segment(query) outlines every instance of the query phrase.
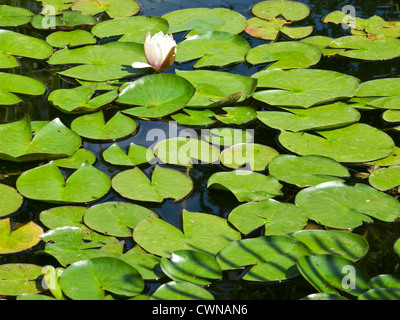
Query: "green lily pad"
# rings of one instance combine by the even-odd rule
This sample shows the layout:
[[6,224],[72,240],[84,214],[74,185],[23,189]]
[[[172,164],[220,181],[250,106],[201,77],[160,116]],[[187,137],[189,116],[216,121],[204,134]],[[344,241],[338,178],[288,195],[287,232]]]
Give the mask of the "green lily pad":
[[[53,52],[52,47],[44,40],[7,30],[0,30],[0,68],[9,68],[18,67],[19,65],[17,61],[13,56],[24,57],[42,60],[48,58]],[[23,77],[19,76],[21,78]]]
[[[317,135],[306,133],[294,132],[288,132],[284,131],[280,134],[279,139],[280,143],[286,148],[295,153],[302,155],[320,155],[329,157],[339,162],[357,163],[358,162],[367,162],[383,158],[389,156],[392,152],[394,148],[394,143],[391,137],[379,130],[366,124],[361,123],[357,123],[346,127],[329,130],[316,131]],[[371,141],[375,142],[371,146]]]
[[332,48],[349,49],[340,53],[339,55],[354,59],[369,60],[386,60],[393,59],[400,56],[400,40],[392,37],[387,37],[380,34],[373,36],[358,36],[360,35],[342,37],[334,40],[330,43],[330,47]]
[[122,138],[134,133],[137,128],[137,124],[135,120],[118,112],[110,119],[106,123],[103,111],[100,111],[95,113],[84,115],[77,118],[71,123],[71,129],[81,136],[85,138],[96,140],[113,140]]
[[133,169],[121,172],[114,177],[112,181],[112,188],[122,196],[129,199],[141,201],[162,202],[164,199],[171,198],[178,202],[192,191],[193,185],[191,178],[176,170],[164,168],[156,166],[152,174],[151,181],[137,166]]
[[91,151],[84,149],[78,149],[71,157],[62,159],[54,160],[54,162],[58,167],[72,169],[78,169],[86,162],[87,162],[92,165],[96,162],[96,157]]
[[328,230],[301,230],[290,235],[305,244],[314,254],[331,254],[341,256],[354,262],[359,260],[366,255],[369,249],[368,241],[360,235],[354,233],[350,233],[346,231]]
[[78,29],[71,31],[61,31],[55,32],[49,35],[46,40],[51,46],[59,48],[80,46],[84,45],[95,44],[97,40],[91,33],[85,30]]
[[63,112],[68,113],[90,113],[98,111],[101,108],[115,100],[118,96],[118,92],[114,90],[94,97],[96,90],[94,86],[82,86],[71,89],[59,89],[51,92],[48,99],[56,108]]
[[304,278],[320,292],[323,293],[337,294],[341,291],[345,292],[351,295],[358,296],[369,288],[369,277],[362,268],[350,260],[343,257],[327,254],[322,255],[303,256],[298,259],[297,266]]
[[374,288],[376,289],[371,289],[363,293],[358,296],[358,300],[382,300],[386,301],[390,300],[394,300],[398,301],[400,298],[400,288]]
[[351,106],[341,102],[335,102],[337,103],[313,107],[308,109],[292,108],[282,108],[287,112],[273,111],[261,111],[257,112],[257,118],[267,126],[281,130],[297,132],[308,130],[315,130],[328,129],[336,127],[348,125],[356,122],[361,118],[361,114],[356,109]]
[[207,109],[198,110],[194,109],[185,108],[181,110],[184,112],[182,112],[171,115],[171,118],[181,125],[196,126],[201,126],[210,125],[216,122],[216,119],[214,118],[214,114],[211,110]]
[[254,141],[254,136],[251,131],[229,128],[215,128],[208,131],[204,138],[209,143],[219,146],[232,146],[237,144],[246,143],[250,143]]
[[97,200],[104,196],[109,190],[111,186],[110,179],[106,174],[96,169],[87,162],[77,170],[66,180],[58,167],[52,162],[50,163],[24,172],[17,180],[17,189],[22,195],[30,199],[53,203],[85,203]]
[[355,96],[365,98],[372,98],[366,102],[366,106],[371,106],[375,108],[392,109],[400,109],[399,104],[400,100],[399,79],[395,78],[385,78],[383,79],[379,79],[363,82],[360,87]]
[[194,8],[190,9],[184,9],[171,12],[161,16],[169,22],[169,33],[175,33],[185,31],[190,31],[187,35],[187,37],[212,31],[231,32],[229,33],[238,34],[244,30],[246,24],[246,20],[242,15],[235,11],[224,8]]
[[326,56],[331,56],[335,55],[344,51],[346,49],[333,49],[329,47],[329,45],[333,40],[334,39],[326,36],[312,36],[301,40],[301,42],[302,42],[313,45],[320,49],[323,55]]
[[230,190],[240,202],[249,202],[266,200],[282,194],[281,188],[282,186],[274,176],[269,176],[259,173],[248,171],[240,172],[242,171],[233,171],[229,172],[218,172],[213,174],[208,181],[207,186],[208,188],[212,187],[215,189]]
[[136,43],[127,43],[111,42],[103,45],[85,46],[80,48],[59,50],[52,55],[48,61],[49,65],[78,65],[66,70],[57,73],[69,77],[90,81],[97,81],[99,82],[136,76],[144,73],[144,71],[139,69],[133,69],[131,65],[134,61],[147,62],[144,53],[143,45]]
[[33,247],[41,241],[41,236],[44,232],[42,228],[38,225],[31,221],[15,230],[11,230],[10,218],[0,220],[0,254],[9,254],[24,251]]
[[171,74],[156,74],[143,77],[122,87],[119,97],[115,102],[128,105],[136,105],[135,107],[123,110],[124,113],[139,117],[158,118],[171,114],[185,107],[195,92],[195,89],[189,81],[179,76]]
[[303,211],[295,205],[288,203],[282,203],[271,199],[258,202],[245,203],[232,210],[228,217],[228,221],[233,224],[236,228],[244,234],[248,234],[254,230],[263,226],[265,227],[264,235],[285,235],[303,229],[307,223],[307,218]]
[[384,288],[400,288],[400,279],[398,276],[389,274],[381,274],[370,278],[370,282],[369,284],[371,289]]
[[107,292],[127,297],[132,297],[142,292],[144,288],[144,283],[142,277],[136,269],[120,259],[108,257],[100,257],[87,260],[83,260],[70,265],[62,274],[60,278],[60,284],[63,291],[68,297],[74,300],[104,300]]
[[197,285],[188,282],[178,281],[171,281],[162,285],[154,292],[150,298],[150,300],[210,300],[214,300],[214,296],[210,292],[203,288]]
[[178,44],[177,49],[176,62],[184,62],[199,59],[194,65],[194,68],[217,66],[224,66],[243,61],[245,60],[245,56],[250,48],[250,44],[244,39],[238,35],[229,32],[213,31],[189,37],[189,38]]
[[[400,122],[400,110],[386,110],[382,115],[382,117],[385,121],[390,122]],[[398,129],[396,128],[395,128],[396,130]]]
[[226,113],[224,114],[214,114],[215,118],[219,120],[221,122],[230,125],[228,124],[233,124],[240,125],[249,122],[253,120],[257,117],[257,113],[253,108],[244,106],[238,106],[234,107],[225,107],[221,109]]
[[84,15],[79,12],[69,11],[64,11],[59,15],[49,15],[37,14],[32,18],[31,22],[32,26],[36,29],[43,30],[55,29],[64,30],[70,30],[85,26],[91,26],[96,25],[97,21],[95,17],[88,15]]
[[61,206],[59,207],[55,207],[51,209],[47,210],[41,212],[39,217],[42,224],[46,226],[47,228],[52,229],[67,227],[74,227],[86,229],[86,227],[83,223],[83,216],[87,210],[87,208],[78,206]]
[[396,255],[400,257],[400,239],[397,239],[393,245],[393,250]]
[[343,98],[352,97],[356,92],[359,87],[360,80],[355,77],[332,71],[313,69],[294,69],[292,70],[266,70],[258,72],[252,76],[258,80],[257,86],[261,88],[270,88],[272,89],[255,92],[252,96],[256,99],[271,105],[307,108],[319,104],[329,102],[336,99]]
[[223,270],[229,270],[252,266],[245,274],[242,279],[249,281],[267,282],[274,281],[280,281],[296,277],[299,273],[296,264],[297,259],[305,255],[309,255],[310,251],[305,245],[300,242],[294,242],[292,238],[288,236],[274,235],[241,240],[236,241],[229,244],[220,251],[217,256],[217,260]]
[[42,271],[42,266],[32,264],[22,263],[9,263],[0,265],[0,294],[8,296],[17,296],[21,294],[34,294],[45,290],[40,286]]
[[343,177],[351,177],[348,169],[332,159],[327,157],[310,155],[300,157],[293,155],[281,155],[274,158],[269,164],[269,173],[274,176],[279,180],[302,187],[315,186],[321,183],[332,181],[343,181]]
[[46,92],[46,87],[40,82],[32,78],[15,74],[3,73],[0,72],[0,97],[1,101],[0,104],[8,106],[17,104],[23,101],[17,94],[22,94],[38,96],[42,95]]
[[164,275],[160,267],[161,258],[152,254],[148,253],[142,249],[140,251],[135,249],[139,246],[137,246],[127,252],[118,259],[120,259],[126,262],[135,268],[140,273],[144,280],[156,280],[160,279]]
[[121,256],[123,251],[123,242],[119,242],[116,238],[109,236],[102,235],[88,228],[67,226],[49,230],[41,237],[46,243],[44,253],[53,256],[63,267],[82,260],[98,257],[113,257],[117,258]]
[[384,158],[373,161],[366,163],[368,165],[378,166],[382,167],[396,165],[400,165],[400,148],[396,146],[395,147],[390,155]]
[[152,36],[161,30],[166,35],[168,31],[168,22],[162,18],[154,16],[136,16],[134,17],[128,17],[103,21],[92,28],[91,32],[96,36],[100,38],[105,38],[123,35],[118,41],[129,41],[144,44],[145,36],[149,31]]
[[22,196],[17,192],[17,190],[9,186],[2,184],[0,184],[0,204],[1,202],[0,211],[0,217],[3,217],[13,213],[17,211],[22,205],[24,201]]
[[243,166],[248,164],[250,166],[250,170],[255,171],[264,171],[273,158],[279,155],[279,152],[272,148],[264,145],[251,143],[242,143],[240,144],[236,144],[230,147],[223,150],[220,157],[221,163],[225,166],[232,169],[236,169]]
[[32,136],[32,125],[27,114],[19,121],[0,125],[0,159],[9,161],[22,162],[46,159],[55,159],[73,155],[80,146],[82,142],[80,137],[74,132],[64,126],[58,118],[48,123],[34,136]]
[[267,20],[271,20],[280,16],[283,16],[286,20],[293,21],[297,21],[301,20],[305,18],[310,14],[310,10],[307,5],[299,2],[294,1],[282,0],[270,0],[257,3],[251,9],[252,14],[260,18]]
[[123,166],[134,166],[145,163],[151,163],[154,158],[154,155],[151,149],[131,143],[129,147],[128,154],[117,145],[119,144],[114,144],[104,151],[103,156],[105,161],[114,165]]
[[153,149],[155,155],[164,163],[172,164],[191,167],[195,164],[202,163],[213,163],[219,160],[220,149],[202,140],[191,138],[179,137],[163,140],[156,144]]
[[31,21],[33,14],[31,11],[25,8],[15,6],[1,5],[0,8],[0,27],[13,27],[23,25],[28,23]]
[[190,81],[196,90],[194,95],[191,100],[187,103],[187,107],[218,107],[226,105],[231,105],[237,102],[241,102],[250,97],[256,89],[257,80],[244,76],[225,72],[206,70],[186,71],[176,70],[176,74]]
[[161,270],[170,278],[176,281],[184,281],[196,284],[201,286],[211,284],[211,280],[222,279],[222,271],[219,265],[214,258],[204,252],[192,250],[178,250],[173,252],[169,258],[163,257],[160,262]]
[[70,8],[73,2],[74,1],[68,0],[34,0],[41,3],[43,7],[42,13],[45,14],[50,14],[50,10],[49,9],[50,7],[53,11],[54,10],[51,14],[60,14],[64,11]]
[[100,13],[106,12],[110,18],[128,17],[134,15],[138,13],[140,9],[140,5],[134,0],[79,0],[74,2],[71,8],[73,10],[78,11],[85,15],[96,15]]
[[265,69],[284,69],[303,68],[307,68],[318,63],[320,60],[322,55],[320,50],[314,46],[302,42],[294,41],[288,42],[280,42],[262,45],[250,49],[246,57],[246,61],[254,65],[264,63],[272,63]]
[[314,30],[313,26],[309,26],[289,27],[290,22],[286,20],[281,18],[277,18],[270,21],[254,17],[247,20],[247,25],[244,31],[254,37],[261,38],[261,39],[274,41],[278,39],[278,36],[282,33],[288,37],[292,39],[299,39],[304,38],[310,35]]
[[372,172],[369,177],[369,181],[370,185],[379,190],[384,191],[400,186],[400,166],[390,166],[385,168],[381,168],[377,170]]
[[296,197],[296,203],[306,214],[308,218],[315,221],[320,224],[334,228],[341,229],[347,229],[354,228],[363,224],[363,222],[372,222],[373,218],[387,222],[394,222],[400,215],[400,205],[396,199],[367,185],[361,184],[357,184],[354,186],[348,186],[341,182],[328,182],[304,189],[299,192]]
[[183,231],[164,221],[156,217],[151,217],[140,222],[133,231],[133,238],[142,248],[151,253],[165,257],[170,256],[174,251],[181,250],[197,250],[208,254],[214,256],[224,247],[232,241],[240,239],[240,233],[229,226],[226,219],[214,215],[202,213],[190,212],[183,209],[182,216],[183,225],[182,227]]
[[151,210],[135,204],[118,202],[109,202],[101,204],[92,207],[87,210],[84,216],[84,223],[90,228],[101,233],[117,237],[130,237],[132,233],[131,229],[133,229],[140,221],[155,214]]

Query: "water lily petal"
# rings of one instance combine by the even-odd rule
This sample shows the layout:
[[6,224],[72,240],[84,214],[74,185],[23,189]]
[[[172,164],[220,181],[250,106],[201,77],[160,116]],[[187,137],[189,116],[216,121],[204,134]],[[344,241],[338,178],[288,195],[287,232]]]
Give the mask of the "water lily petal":
[[133,68],[153,68],[153,66],[147,63],[139,62],[134,62],[132,65]]

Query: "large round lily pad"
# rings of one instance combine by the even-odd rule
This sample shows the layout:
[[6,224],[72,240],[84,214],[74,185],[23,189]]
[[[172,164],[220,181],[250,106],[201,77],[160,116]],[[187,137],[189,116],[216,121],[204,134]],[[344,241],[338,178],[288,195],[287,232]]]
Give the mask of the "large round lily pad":
[[400,204],[396,199],[365,184],[357,184],[354,186],[348,186],[341,182],[328,182],[301,190],[296,197],[296,203],[306,214],[308,218],[328,227],[343,229],[347,229],[354,228],[363,224],[363,222],[373,222],[373,218],[383,221],[390,222],[394,222],[400,215]]
[[23,25],[30,22],[32,18],[33,14],[31,11],[25,8],[15,6],[1,5],[0,8],[0,27],[9,27],[7,26],[13,27],[21,25]]
[[298,276],[299,272],[296,266],[297,259],[304,255],[309,255],[310,251],[303,243],[294,241],[288,236],[274,235],[276,236],[267,236],[241,240],[236,241],[229,244],[220,251],[217,256],[217,260],[223,270],[228,270],[242,268],[248,266],[252,266],[245,274],[242,279],[249,281],[259,281],[263,282],[270,281],[280,281],[292,278]]
[[182,214],[183,227],[183,231],[161,219],[156,217],[151,217],[139,223],[133,231],[133,238],[144,249],[154,254],[167,257],[173,252],[177,250],[197,250],[214,256],[224,247],[232,241],[240,239],[240,233],[229,226],[227,220],[214,215],[203,213],[191,212],[184,210]]
[[128,17],[134,15],[138,13],[140,9],[139,3],[134,0],[80,0],[75,2],[69,1],[73,4],[71,8],[73,10],[78,11],[85,15],[95,15],[101,13],[106,12],[110,18]]
[[202,34],[193,36],[192,36],[178,44],[176,60],[178,62],[184,62],[199,59],[194,65],[194,68],[217,66],[225,66],[230,64],[244,61],[246,55],[250,48],[250,44],[246,40],[239,36],[229,32],[213,31]]
[[49,35],[46,40],[50,45],[57,48],[72,47],[80,46],[84,45],[95,44],[97,40],[91,33],[85,30],[77,29],[78,30],[66,31],[61,31],[55,32]]
[[189,81],[180,76],[169,74],[156,74],[143,77],[133,82],[121,87],[121,92],[116,102],[126,105],[135,105],[135,107],[123,110],[124,113],[139,117],[158,118],[168,115],[184,108],[195,92],[195,89]]
[[27,198],[46,202],[57,203],[85,203],[97,200],[104,196],[109,190],[111,186],[110,178],[104,173],[98,170],[87,162],[77,170],[66,180],[57,166],[52,161],[51,163],[26,171],[17,179],[17,188],[20,193]]
[[9,186],[2,184],[0,184],[0,204],[1,202],[0,211],[0,217],[2,217],[6,216],[15,212],[22,206],[23,202],[24,201],[22,196],[17,192],[17,190]]
[[119,259],[108,257],[101,257],[79,261],[69,266],[62,274],[60,278],[60,285],[65,295],[74,300],[104,300],[107,292],[127,297],[131,297],[141,293],[144,288],[144,283],[142,278],[138,271],[127,263]]
[[112,186],[120,195],[129,199],[141,201],[162,202],[164,199],[171,198],[176,201],[180,200],[190,193],[193,187],[193,183],[190,177],[176,170],[156,166],[152,174],[151,180],[137,166],[133,169],[121,172],[114,177],[112,181]]
[[[351,163],[372,161],[386,157],[390,155],[394,148],[394,143],[391,137],[382,131],[363,123],[357,123],[346,127],[335,129],[317,131],[318,136],[310,133],[292,132],[283,131],[279,137],[280,143],[286,148],[295,153],[302,155],[320,155],[332,158],[340,162],[347,162]],[[373,146],[371,143],[372,139],[374,142]]]
[[24,118],[16,122],[0,125],[0,159],[10,161],[21,162],[48,159],[54,159],[61,158],[73,155],[77,149],[81,146],[82,142],[81,138],[74,132],[63,125],[63,124],[58,118],[46,124],[33,136],[33,131],[32,124],[27,114]]
[[256,16],[263,19],[267,20],[271,20],[280,16],[283,16],[286,20],[295,21],[301,20],[305,18],[310,14],[310,10],[307,5],[299,2],[294,1],[282,0],[270,0],[257,3],[251,8],[251,12]]

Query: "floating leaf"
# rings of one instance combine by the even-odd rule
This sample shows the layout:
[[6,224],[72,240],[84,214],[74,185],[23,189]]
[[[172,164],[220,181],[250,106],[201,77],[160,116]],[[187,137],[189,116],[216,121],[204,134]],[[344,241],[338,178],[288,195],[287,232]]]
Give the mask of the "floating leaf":
[[140,9],[140,5],[134,0],[78,0],[73,3],[71,9],[76,11],[80,11],[83,15],[95,15],[101,13],[106,12],[110,18],[128,17],[134,15],[138,13]]
[[83,45],[96,44],[97,40],[91,33],[85,30],[78,29],[71,31],[61,31],[55,32],[49,35],[46,40],[51,46],[59,48],[70,47],[74,47]]
[[13,188],[9,186],[2,184],[0,184],[0,204],[1,202],[0,211],[0,217],[3,217],[13,213],[17,211],[22,205],[24,201],[22,196]]
[[243,280],[264,282],[269,281],[280,281],[293,278],[299,275],[296,265],[296,260],[304,255],[309,255],[310,251],[305,245],[300,242],[294,242],[292,238],[285,236],[274,235],[276,236],[267,236],[241,240],[236,241],[229,244],[220,251],[217,256],[217,260],[223,270],[228,270],[242,268],[250,265],[251,267],[242,278]]
[[[322,255],[304,256],[298,259],[297,265],[303,277],[313,285],[321,293],[339,294],[338,290],[343,291],[351,295],[357,296],[368,289],[369,281],[368,276],[363,269],[353,262],[343,257],[327,254]],[[349,274],[349,272],[353,283],[347,283],[349,282],[346,278]]]
[[358,296],[358,300],[382,300],[386,301],[390,300],[394,300],[398,301],[400,298],[400,288],[376,288],[367,291]]
[[234,107],[225,107],[221,109],[225,112],[227,113],[223,114],[214,114],[215,118],[216,118],[221,122],[225,123],[226,124],[235,124],[240,125],[251,121],[255,119],[257,115],[256,111],[253,108],[244,106],[238,106]]
[[134,61],[147,62],[144,54],[143,45],[136,43],[124,43],[112,42],[107,44],[92,46],[86,46],[81,48],[60,50],[54,53],[47,62],[52,65],[78,65],[64,71],[60,71],[59,74],[69,77],[85,80],[98,82],[119,79],[132,76],[136,76],[144,73],[144,71],[139,69],[133,69],[131,65]]
[[124,113],[139,117],[158,118],[168,115],[184,108],[195,92],[195,89],[189,81],[180,76],[169,74],[156,74],[143,77],[122,87],[119,97],[115,102],[128,105],[137,105],[129,109],[123,110]]
[[63,112],[68,113],[90,113],[98,111],[101,108],[115,100],[118,96],[118,92],[114,90],[94,97],[96,91],[95,87],[87,85],[88,86],[82,86],[71,89],[59,89],[51,92],[48,99],[56,108]]
[[208,254],[214,256],[224,247],[232,241],[240,239],[240,233],[233,229],[228,225],[227,220],[214,215],[202,213],[191,212],[183,210],[182,215],[183,227],[183,232],[172,225],[161,219],[156,217],[151,217],[139,223],[133,231],[133,238],[144,249],[151,253],[165,257],[170,256],[173,251],[180,250],[197,250]]
[[305,187],[318,185],[318,184],[330,181],[343,181],[342,177],[351,177],[348,169],[332,159],[327,157],[310,155],[301,157],[293,155],[280,155],[280,156],[273,158],[269,165],[269,173],[274,176],[279,180],[296,185],[299,187]]
[[151,180],[137,166],[133,169],[121,172],[114,177],[112,181],[112,185],[115,190],[124,197],[133,200],[143,201],[162,202],[164,199],[171,198],[178,201],[185,197],[193,188],[193,183],[190,177],[176,170],[164,168],[157,166],[156,167],[153,172]]
[[15,230],[11,230],[10,218],[0,220],[0,254],[9,254],[24,251],[33,247],[41,241],[41,236],[44,232],[42,228],[38,225],[31,221]]
[[111,185],[109,176],[95,168],[88,163],[85,163],[66,180],[57,166],[52,161],[51,163],[26,171],[17,179],[17,189],[22,195],[30,199],[53,203],[85,203],[94,201],[104,196],[109,190]]
[[79,169],[86,161],[90,164],[94,164],[96,161],[96,157],[91,151],[84,149],[78,149],[71,157],[62,159],[54,160],[54,162],[58,167],[72,169]]
[[177,138],[173,138],[160,141],[153,148],[155,155],[164,163],[174,164],[191,167],[193,164],[204,163],[211,163],[215,162],[219,159],[220,149],[202,140],[191,138],[179,137]]
[[200,110],[184,108],[185,109],[182,109],[183,112],[178,113],[171,115],[171,118],[181,125],[195,126],[198,125],[203,126],[212,124],[216,122],[216,119],[214,118],[214,114],[211,110],[207,109]]
[[269,21],[255,17],[247,20],[247,25],[245,31],[247,33],[254,37],[261,38],[261,39],[274,41],[278,39],[278,37],[281,32],[291,39],[300,39],[309,36],[313,31],[313,26],[295,27],[288,27],[290,22],[281,18],[274,19]]
[[234,103],[243,101],[251,96],[256,88],[257,81],[254,79],[240,75],[224,72],[207,70],[187,71],[176,70],[176,74],[186,79],[192,83],[196,90],[194,95],[191,100],[187,103],[187,107],[218,107],[226,105],[231,105]]
[[391,222],[395,221],[400,215],[400,205],[396,199],[367,185],[361,184],[357,184],[354,186],[348,186],[341,182],[327,182],[316,186],[301,190],[296,197],[296,204],[305,212],[309,219],[313,220],[320,224],[334,228],[343,229],[347,229],[354,228],[363,224],[363,222],[372,222],[374,218],[382,221]]
[[42,271],[42,266],[32,264],[22,263],[11,263],[0,265],[0,295],[15,296],[22,294],[34,294],[45,290],[40,286]]
[[92,207],[87,210],[84,216],[84,223],[90,228],[101,233],[117,237],[130,237],[132,232],[131,229],[134,229],[138,222],[155,214],[151,210],[135,204],[118,202],[107,202]]
[[276,106],[287,106],[308,108],[314,105],[329,102],[335,99],[348,97],[352,97],[356,92],[359,87],[359,80],[355,77],[332,71],[313,69],[294,69],[292,70],[266,70],[258,72],[252,76],[258,80],[257,86],[263,88],[272,88],[269,90],[264,90],[253,93],[253,97],[258,100]]
[[100,257],[87,260],[78,261],[68,267],[62,274],[60,278],[60,285],[65,295],[74,300],[104,300],[107,292],[127,297],[131,297],[141,293],[144,288],[144,283],[142,278],[137,270],[125,262],[119,259],[110,257]]
[[306,68],[316,64],[321,60],[321,51],[314,46],[302,42],[294,41],[288,42],[280,42],[262,45],[250,49],[246,57],[247,62],[252,64],[271,63],[267,69],[283,69]]
[[275,157],[279,155],[279,152],[272,148],[264,145],[259,144],[247,143],[243,143],[239,144],[236,144],[228,148],[224,149],[220,156],[221,162],[223,165],[229,168],[236,169],[244,165],[249,164],[251,170],[256,171],[261,171],[265,170],[267,166],[271,161]]
[[163,257],[160,262],[160,265],[164,273],[170,278],[176,281],[184,281],[200,285],[207,285],[211,284],[211,279],[222,279],[222,271],[219,265],[214,258],[207,254],[199,251],[189,250],[178,250],[171,253],[171,257],[167,258]]
[[9,161],[22,162],[46,159],[55,159],[73,155],[80,146],[82,142],[80,137],[74,132],[64,126],[58,118],[44,125],[41,130],[32,138],[32,125],[27,114],[19,121],[0,125],[0,159]]
[[299,2],[294,1],[280,0],[270,0],[257,3],[251,9],[252,14],[262,19],[271,20],[280,16],[283,16],[286,20],[293,21],[297,21],[301,20],[305,18],[310,14],[310,10],[307,5]]
[[161,30],[164,34],[168,34],[168,22],[162,18],[154,16],[136,16],[134,17],[130,17],[108,20],[102,22],[93,27],[91,31],[94,35],[100,38],[106,38],[116,36],[122,36],[118,41],[129,41],[144,44],[145,36],[149,31],[152,36]]
[[281,108],[287,112],[273,111],[261,111],[257,112],[257,118],[267,126],[281,130],[297,132],[308,130],[315,130],[328,129],[336,127],[348,125],[356,122],[361,118],[361,114],[355,109],[353,107],[341,102],[335,102],[337,103],[313,107],[308,109],[292,108]]
[[400,166],[390,166],[385,168],[381,168],[377,170],[372,172],[369,177],[369,181],[370,185],[379,190],[384,191],[400,186]]
[[301,230],[290,235],[305,244],[314,254],[331,254],[341,256],[354,262],[359,260],[366,255],[369,249],[368,241],[360,235],[344,231],[328,230]]
[[234,194],[238,201],[243,202],[261,201],[273,198],[274,196],[282,194],[281,188],[282,186],[275,177],[253,172],[248,172],[244,171],[243,173],[240,171],[222,172],[218,172],[213,174],[208,181],[207,186],[208,188],[212,187],[217,189],[228,190]]
[[142,249],[140,251],[135,249],[137,246],[127,252],[118,259],[120,259],[126,262],[132,266],[140,273],[144,280],[155,280],[159,279],[164,275],[160,267],[160,262],[161,258],[152,254],[148,253]]
[[[317,135],[297,132],[295,133],[284,131],[280,134],[279,139],[280,143],[286,148],[295,153],[302,155],[320,155],[329,157],[339,162],[367,162],[383,158],[389,156],[393,150],[394,144],[392,138],[385,133],[375,128],[363,123],[357,123],[346,127],[329,130],[316,131]],[[371,141],[375,141],[372,146]]]
[[190,37],[178,44],[177,51],[176,62],[184,62],[199,59],[194,65],[194,68],[217,66],[225,66],[234,63],[245,61],[245,56],[249,50],[250,46],[245,39],[237,35],[227,32],[213,31]]
[[161,16],[169,22],[169,33],[174,33],[191,30],[187,35],[187,37],[212,31],[216,31],[229,32],[234,34],[238,34],[244,30],[246,22],[246,20],[242,15],[235,11],[224,8],[195,8],[191,9],[186,9],[174,11]]
[[21,25],[23,25],[30,22],[32,18],[33,14],[31,11],[25,8],[15,6],[1,5],[0,8],[0,26],[3,27],[13,27]]
[[154,158],[154,155],[151,149],[131,143],[129,147],[128,154],[117,145],[119,144],[114,144],[104,151],[103,156],[104,160],[114,165],[123,166],[134,166],[145,163],[151,163]]
[[370,278],[370,287],[371,289],[384,288],[400,288],[400,279],[398,276],[389,274],[381,274]]
[[254,138],[254,134],[250,131],[230,128],[214,128],[209,131],[203,138],[208,142],[220,146],[230,146],[243,143],[249,143],[253,142]]
[[71,123],[71,129],[77,133],[81,136],[89,139],[98,140],[113,140],[122,138],[127,136],[133,133],[137,129],[137,125],[136,121],[118,112],[110,119],[105,123],[104,113],[101,111],[95,113],[91,114],[84,115],[77,118]]
[[382,79],[379,79],[363,82],[360,87],[355,96],[365,98],[372,98],[366,102],[366,105],[371,106],[376,108],[391,109],[400,109],[399,105],[400,99],[400,89],[399,91],[400,82],[398,78],[386,78]]
[[153,300],[210,300],[214,300],[214,296],[209,292],[205,289],[197,285],[188,282],[178,281],[171,281],[160,286],[152,295],[150,299]]
[[265,235],[285,235],[302,229],[307,223],[307,218],[301,209],[294,205],[289,203],[282,203],[271,199],[258,202],[253,202],[240,205],[231,211],[228,217],[229,222],[233,224],[236,228],[244,234],[248,234],[254,230],[263,226],[265,227]]
[[[96,25],[97,21],[95,17],[88,15],[84,15],[79,12],[68,11],[64,11],[61,15],[53,16],[55,15],[46,15],[38,14],[33,17],[31,21],[32,26],[37,29],[42,30],[54,29],[67,30],[71,30],[80,27],[87,26],[91,26]],[[48,10],[47,12],[52,11]]]
[[19,103],[23,101],[17,94],[22,94],[39,96],[44,94],[47,88],[40,82],[32,78],[24,76],[12,74],[4,73],[0,73],[0,105],[14,105]]
[[47,228],[52,229],[67,227],[74,227],[86,229],[85,225],[83,223],[83,216],[87,210],[87,207],[69,206],[62,206],[60,207],[55,207],[51,209],[47,210],[41,212],[39,217],[42,224],[44,224]]
[[311,36],[300,41],[306,43],[307,43],[315,46],[320,49],[323,55],[326,56],[332,56],[339,53],[343,52],[345,49],[333,49],[329,47],[329,45],[333,40],[334,39],[326,36]]

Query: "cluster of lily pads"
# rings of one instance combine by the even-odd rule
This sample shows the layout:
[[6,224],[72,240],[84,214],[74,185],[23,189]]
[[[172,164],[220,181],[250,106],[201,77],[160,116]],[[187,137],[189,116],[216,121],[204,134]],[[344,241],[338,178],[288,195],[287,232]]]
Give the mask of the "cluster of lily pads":
[[[371,278],[358,263],[369,251],[367,239],[351,230],[374,221],[395,222],[400,215],[400,202],[387,191],[400,186],[399,148],[387,133],[360,122],[360,109],[383,109],[386,122],[400,122],[400,79],[389,78],[366,81],[338,72],[312,68],[325,56],[339,55],[347,59],[378,60],[400,57],[400,23],[375,16],[368,19],[357,18],[350,35],[337,39],[311,35],[313,26],[292,26],[310,14],[310,9],[302,3],[285,0],[259,2],[250,9],[254,17],[247,20],[240,13],[224,8],[203,8],[178,10],[159,17],[137,15],[141,9],[135,0],[41,0],[44,9],[39,14],[20,7],[0,5],[0,36],[0,69],[18,68],[24,59],[46,60],[51,70],[76,85],[48,92],[43,83],[33,78],[9,72],[0,72],[0,104],[6,106],[21,104],[26,95],[45,96],[55,109],[75,117],[69,128],[58,118],[47,121],[32,121],[27,114],[21,120],[0,125],[0,161],[41,164],[19,175],[15,187],[0,183],[0,255],[20,253],[44,242],[44,249],[38,253],[49,255],[58,261],[58,266],[15,263],[0,264],[0,295],[28,299],[215,299],[209,286],[223,279],[224,272],[242,269],[241,280],[253,282],[277,282],[302,276],[318,291],[303,299],[400,299],[400,278],[385,273]],[[204,212],[181,211],[181,229],[169,223],[146,207],[147,203],[162,203],[167,199],[184,202],[195,190],[189,170],[199,162],[223,168],[209,177],[206,187],[213,192],[231,192],[240,204],[225,218]],[[132,62],[146,62],[143,45],[146,33],[187,33],[177,47],[176,64],[193,63],[192,70],[177,70],[173,73],[147,74],[149,70],[132,68]],[[176,137],[159,141],[151,148],[131,143],[126,151],[118,142],[135,134],[139,125],[137,120],[155,121],[175,120],[179,125],[197,128],[212,125],[211,134],[203,139]],[[275,148],[254,142],[254,137],[235,127],[254,121],[279,132],[279,142],[288,152],[282,155]],[[40,225],[33,222],[14,228],[9,217],[19,212],[27,199],[54,205],[39,214]],[[95,167],[96,154],[81,147],[84,141],[113,142],[101,155],[105,162],[124,169],[112,177]],[[349,184],[349,163],[373,168],[367,183]],[[217,70],[218,68],[241,63],[266,66],[251,77]],[[8,29],[27,24],[48,34],[46,39],[34,38]],[[282,195],[283,182],[298,189],[293,202],[281,202],[275,199]],[[325,16],[324,23],[340,24],[347,17],[340,10]],[[271,42],[252,48],[241,33]],[[124,198],[125,202],[101,202],[111,190]],[[354,270],[354,283],[343,286],[344,270]],[[146,281],[160,281],[161,285],[151,295],[146,292]],[[153,164],[151,176],[147,176],[141,165]],[[393,245],[394,253],[400,257],[400,240]],[[126,239],[133,239],[135,246],[126,251]],[[118,110],[110,116],[106,113],[111,105]],[[321,228],[307,228],[310,220]],[[262,230],[262,236],[250,236],[256,230]],[[288,41],[276,41],[281,33]],[[73,171],[67,177],[63,168]]]

